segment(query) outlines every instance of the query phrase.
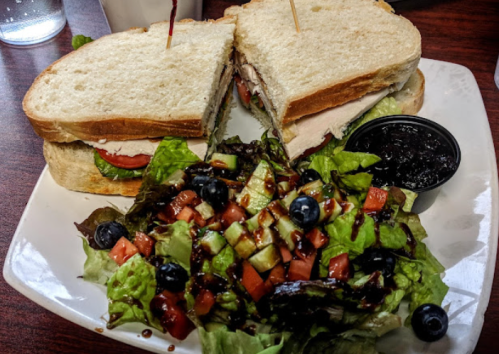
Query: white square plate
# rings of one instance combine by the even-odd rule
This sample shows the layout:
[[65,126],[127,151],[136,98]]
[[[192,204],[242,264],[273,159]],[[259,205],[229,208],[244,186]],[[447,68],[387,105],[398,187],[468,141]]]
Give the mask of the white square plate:
[[[478,340],[490,294],[496,256],[498,228],[498,192],[497,169],[493,144],[487,117],[478,86],[471,72],[466,68],[455,64],[423,59],[419,65],[426,78],[425,103],[419,115],[433,120],[443,125],[455,136],[461,147],[462,161],[458,172],[443,188],[434,205],[420,216],[429,235],[426,244],[447,269],[444,281],[450,288],[443,305],[448,311],[450,322],[448,334],[441,341],[431,344],[417,340],[410,329],[403,328],[389,334],[379,342],[379,350],[388,353],[471,353]],[[81,240],[73,223],[83,221],[94,209],[111,204],[124,208],[132,205],[133,199],[121,197],[98,196],[68,191],[56,184],[46,168],[41,175],[25,210],[11,244],[4,266],[4,277],[11,286],[38,304],[67,319],[91,330],[103,331],[103,335],[154,352],[165,352],[170,344],[175,344],[175,353],[201,353],[197,332],[181,343],[155,330],[152,338],[146,339],[139,335],[145,326],[141,324],[130,324],[111,330],[106,330],[107,302],[105,288],[79,279],[85,259]],[[263,130],[251,115],[239,105],[232,112],[227,135],[239,134],[244,141],[259,138]]]

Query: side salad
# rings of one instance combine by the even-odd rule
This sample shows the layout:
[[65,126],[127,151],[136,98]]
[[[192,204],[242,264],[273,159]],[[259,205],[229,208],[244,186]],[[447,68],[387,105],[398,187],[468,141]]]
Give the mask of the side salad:
[[403,299],[408,301],[410,315],[405,321],[421,339],[431,341],[440,339],[447,330],[447,316],[440,306],[449,288],[440,280],[444,269],[421,240],[428,236],[417,215],[410,212],[416,194],[395,186],[379,189],[371,186],[372,175],[361,171],[381,160],[375,155],[343,151],[344,144],[354,129],[369,120],[389,114],[396,114],[398,109],[393,99],[386,98],[354,124],[342,141],[333,139],[322,149],[291,167],[278,140],[264,134],[260,140],[245,144],[237,136],[222,142],[205,163],[191,152],[183,138],[164,137],[144,174],[143,184],[134,204],[126,214],[110,207],[98,209],[76,227],[85,236],[81,239],[87,257],[82,279],[106,286],[109,303],[109,329],[128,322],[140,322],[183,340],[195,329],[199,331],[204,353],[286,354],[295,353],[375,353],[375,339],[403,325],[401,317],[397,313]]

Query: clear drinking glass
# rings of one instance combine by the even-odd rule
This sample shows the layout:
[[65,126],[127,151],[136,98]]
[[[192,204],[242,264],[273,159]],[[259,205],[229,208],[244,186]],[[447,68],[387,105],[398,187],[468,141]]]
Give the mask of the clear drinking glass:
[[66,18],[62,0],[0,0],[0,40],[9,44],[24,45],[36,44],[49,39],[53,37],[57,34],[64,28],[66,22]]

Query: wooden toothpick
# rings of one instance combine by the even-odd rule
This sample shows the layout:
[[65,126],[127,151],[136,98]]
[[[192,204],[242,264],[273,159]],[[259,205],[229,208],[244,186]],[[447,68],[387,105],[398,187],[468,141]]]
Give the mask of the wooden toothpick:
[[173,34],[174,24],[175,19],[177,10],[177,0],[172,0],[172,8],[170,16],[170,21],[169,34],[166,48],[169,49],[170,49],[172,41]]
[[294,2],[294,0],[290,0],[290,2],[294,19],[297,32],[298,33],[300,33],[300,28],[298,20],[298,18]]

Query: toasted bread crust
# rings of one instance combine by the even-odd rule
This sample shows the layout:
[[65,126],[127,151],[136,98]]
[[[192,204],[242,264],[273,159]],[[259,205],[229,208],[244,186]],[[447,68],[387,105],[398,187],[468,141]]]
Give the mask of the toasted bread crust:
[[283,117],[283,124],[286,124],[308,115],[341,105],[353,100],[361,97],[371,92],[376,92],[388,87],[394,83],[406,80],[416,70],[421,56],[417,55],[410,61],[379,70],[327,88],[316,92],[302,98],[289,103]]
[[131,196],[135,196],[138,192],[143,179],[138,178],[119,180],[113,180],[102,176],[93,161],[93,149],[81,142],[65,143],[53,143],[44,141],[44,156],[48,165],[50,173],[55,181],[63,187],[74,191],[98,194]]
[[26,112],[34,130],[38,135],[46,140],[54,142],[71,142],[79,140],[86,140],[97,141],[103,139],[118,141],[125,140],[152,138],[167,136],[196,137],[201,137],[204,133],[200,119],[190,119],[170,121],[161,121],[145,119],[140,120],[123,118],[105,119],[97,121],[67,122],[39,120],[31,116]]
[[[393,94],[393,95],[401,107],[403,114],[412,115],[416,115],[420,110],[424,102],[425,82],[425,78],[422,72],[418,69],[416,73],[412,76],[404,88],[398,93]],[[410,94],[403,94],[406,90],[410,90]]]

